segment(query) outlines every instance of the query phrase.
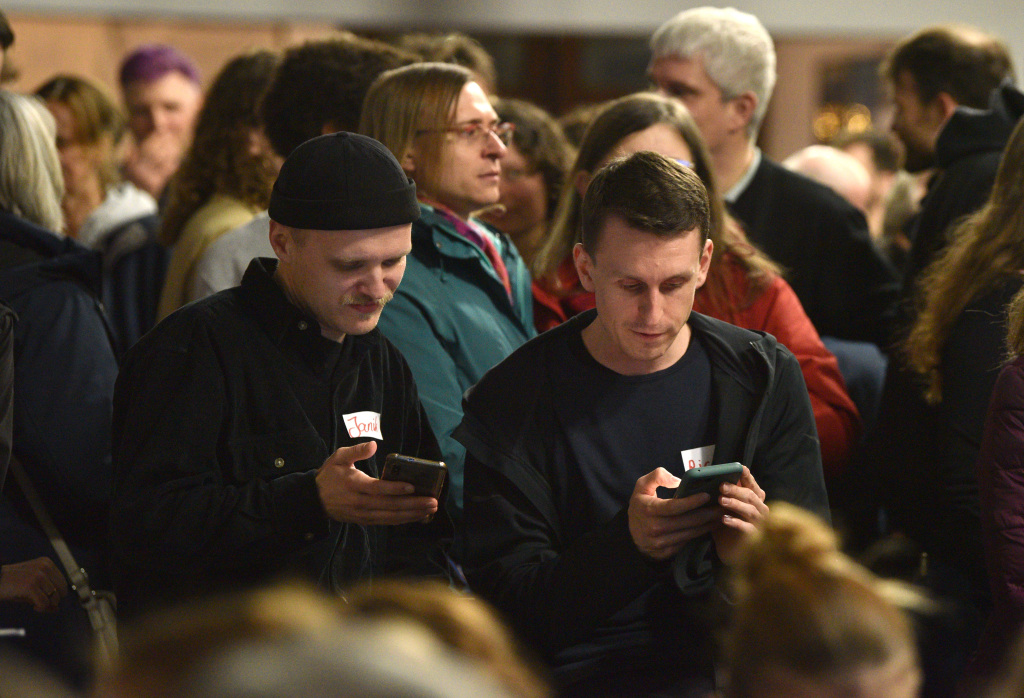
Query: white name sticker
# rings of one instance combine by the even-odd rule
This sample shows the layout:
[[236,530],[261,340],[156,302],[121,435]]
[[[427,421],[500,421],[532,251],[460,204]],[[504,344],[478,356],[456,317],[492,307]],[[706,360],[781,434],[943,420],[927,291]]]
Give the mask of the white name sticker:
[[365,411],[342,415],[348,434],[351,438],[370,437],[379,440],[383,439],[380,429],[380,414],[375,412]]
[[711,464],[714,454],[715,444],[705,446],[681,451],[681,456],[685,471],[695,468],[699,468]]

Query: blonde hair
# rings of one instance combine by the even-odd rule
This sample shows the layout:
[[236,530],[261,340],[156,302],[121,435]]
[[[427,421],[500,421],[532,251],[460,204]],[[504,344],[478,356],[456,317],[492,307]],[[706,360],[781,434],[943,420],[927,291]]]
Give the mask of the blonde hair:
[[364,101],[360,119],[359,132],[382,142],[401,163],[419,137],[421,144],[414,179],[419,189],[429,194],[440,174],[437,170],[445,134],[435,130],[449,127],[453,121],[456,104],[465,85],[473,81],[473,74],[466,68],[448,63],[417,63],[382,73],[371,86]]
[[725,645],[728,682],[727,698],[747,698],[758,694],[759,687],[773,677],[786,676],[834,685],[855,677],[860,671],[893,666],[909,671],[908,681],[919,686],[920,676],[912,627],[901,607],[927,611],[930,602],[913,589],[900,583],[881,580],[840,552],[837,534],[815,515],[785,503],[776,503],[760,529],[747,542],[733,570],[733,585],[737,603]]
[[98,696],[132,695],[138,698],[152,698],[172,694],[197,663],[230,648],[254,641],[303,636],[322,632],[338,626],[340,619],[335,600],[303,584],[275,586],[251,591],[211,596],[153,612],[123,627],[120,655],[114,664],[100,675]]
[[990,197],[984,206],[955,229],[947,246],[922,274],[919,284],[919,313],[904,346],[910,367],[926,379],[925,397],[932,404],[942,400],[941,351],[955,322],[968,304],[1009,277],[1019,275],[1024,268],[1024,188],[1021,174],[1024,170],[1024,121],[1017,124],[1003,153]]
[[95,165],[104,193],[122,180],[116,150],[127,130],[126,119],[112,98],[108,96],[100,86],[85,78],[73,75],[58,74],[36,89],[35,95],[46,102],[55,102],[63,105],[70,111],[75,123],[75,141],[94,150],[96,154]]
[[38,99],[0,90],[0,208],[60,235],[64,223],[61,203],[64,193],[64,184],[56,144],[56,126],[52,116]]
[[508,688],[511,694],[523,698],[546,698],[554,694],[539,677],[534,667],[524,659],[511,634],[487,605],[475,597],[455,592],[441,582],[423,581],[416,582],[376,580],[371,584],[360,585],[346,594],[348,603],[342,610],[362,618],[411,620],[429,630],[431,634],[461,655],[473,660]]

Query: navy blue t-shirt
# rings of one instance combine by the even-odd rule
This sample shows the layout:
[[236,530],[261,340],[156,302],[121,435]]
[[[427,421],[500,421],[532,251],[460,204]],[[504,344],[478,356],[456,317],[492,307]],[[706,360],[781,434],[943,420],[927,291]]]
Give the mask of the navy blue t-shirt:
[[569,460],[579,465],[576,471],[569,474],[569,480],[577,480],[574,487],[580,494],[579,504],[591,509],[573,520],[589,529],[602,524],[619,512],[628,501],[639,478],[661,466],[677,476],[685,471],[683,454],[715,444],[710,362],[702,343],[694,336],[685,354],[673,365],[655,373],[640,375],[622,375],[598,363],[585,347],[581,334],[573,333],[567,337],[565,361],[551,363],[560,367],[559,383],[571,383],[574,389],[558,391],[554,408],[571,455]]
[[[550,475],[559,510],[565,514],[560,521],[567,543],[607,523],[628,504],[637,480],[659,466],[678,476],[684,472],[683,452],[714,444],[715,408],[711,383],[711,366],[705,348],[695,336],[683,357],[670,367],[648,375],[624,376],[600,364],[589,354],[579,332],[569,332],[564,343],[556,348],[548,369],[555,387],[552,409],[555,421],[552,460],[560,465]],[[565,649],[555,659],[557,680],[563,687],[579,676],[591,676],[602,659],[613,655],[641,675],[687,675],[682,663],[691,663],[695,668],[708,665],[711,643],[707,624],[694,616],[695,607],[684,603],[669,576],[596,628],[587,642]],[[664,647],[662,656],[650,656],[649,647]],[[666,674],[664,663],[674,667]]]

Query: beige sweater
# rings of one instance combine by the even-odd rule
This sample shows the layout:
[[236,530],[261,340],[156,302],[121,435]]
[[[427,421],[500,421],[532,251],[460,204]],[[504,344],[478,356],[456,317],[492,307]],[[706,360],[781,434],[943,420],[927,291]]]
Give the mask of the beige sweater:
[[211,243],[225,233],[248,222],[261,209],[244,204],[235,198],[215,194],[188,219],[178,241],[174,244],[157,312],[158,321],[192,300],[189,290],[192,286],[192,279],[196,264]]

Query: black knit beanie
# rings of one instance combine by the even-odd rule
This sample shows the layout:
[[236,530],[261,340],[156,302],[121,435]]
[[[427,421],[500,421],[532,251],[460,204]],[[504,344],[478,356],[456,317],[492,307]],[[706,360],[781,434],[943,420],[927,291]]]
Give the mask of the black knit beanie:
[[269,217],[280,224],[294,228],[318,230],[358,230],[387,227],[411,223],[420,218],[415,185],[389,150],[379,142],[366,136],[347,132],[338,132],[312,139],[298,146],[285,161],[274,185],[269,206]]

